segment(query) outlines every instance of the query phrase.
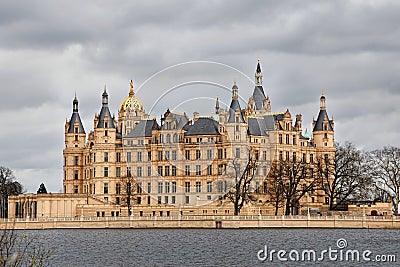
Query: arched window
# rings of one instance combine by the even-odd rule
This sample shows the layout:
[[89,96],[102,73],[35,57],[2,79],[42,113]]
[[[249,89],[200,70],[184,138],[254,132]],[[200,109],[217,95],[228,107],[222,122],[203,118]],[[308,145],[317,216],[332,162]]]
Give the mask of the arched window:
[[175,133],[173,136],[173,141],[174,143],[178,143],[178,135]]
[[170,143],[170,134],[167,134],[166,138],[166,142],[169,143]]

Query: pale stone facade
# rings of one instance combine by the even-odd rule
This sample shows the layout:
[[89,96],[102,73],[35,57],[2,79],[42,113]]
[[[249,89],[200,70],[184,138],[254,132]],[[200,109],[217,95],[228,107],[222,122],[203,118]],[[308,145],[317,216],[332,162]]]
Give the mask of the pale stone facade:
[[[241,109],[238,98],[238,87],[235,82],[232,88],[232,98],[230,107],[225,109],[219,107],[218,98],[213,116],[200,116],[196,113],[192,120],[184,113],[168,110],[163,115],[160,124],[146,113],[143,104],[136,98],[132,81],[128,97],[123,100],[118,111],[118,120],[112,116],[108,106],[108,94],[104,87],[100,113],[95,115],[93,131],[86,133],[79,115],[77,97],[73,101],[73,112],[70,120],[65,122],[65,133],[63,194],[54,194],[48,197],[59,203],[60,199],[70,199],[69,205],[75,205],[75,211],[56,213],[47,211],[45,205],[40,209],[36,207],[36,216],[101,216],[116,216],[127,215],[127,189],[132,188],[131,203],[132,214],[138,216],[155,216],[187,213],[194,214],[232,213],[232,204],[221,198],[234,182],[231,165],[234,160],[241,166],[246,163],[250,149],[256,153],[258,160],[258,167],[250,189],[259,195],[260,201],[243,209],[243,214],[272,214],[273,207],[268,205],[268,196],[265,189],[268,185],[267,176],[272,162],[281,159],[299,158],[310,163],[318,157],[334,158],[334,121],[328,117],[326,110],[326,99],[323,94],[320,99],[320,109],[317,120],[313,120],[311,137],[304,133],[301,115],[296,115],[294,119],[289,111],[272,113],[270,99],[265,94],[262,84],[262,76],[260,62],[258,62],[255,75],[255,87],[246,107]],[[311,194],[306,194],[301,200],[301,207],[320,207],[326,202],[326,196],[323,190],[317,189]],[[15,205],[26,205],[26,198],[15,197],[10,199],[10,216],[27,216],[24,212],[19,212]]]

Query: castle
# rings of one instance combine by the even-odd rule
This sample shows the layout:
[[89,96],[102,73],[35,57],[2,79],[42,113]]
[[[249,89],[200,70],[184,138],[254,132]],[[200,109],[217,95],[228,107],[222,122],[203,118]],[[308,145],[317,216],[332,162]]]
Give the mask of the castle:
[[[246,204],[240,214],[260,214],[273,215],[273,206],[268,203],[268,175],[273,161],[298,158],[305,162],[311,163],[319,157],[333,158],[335,153],[334,140],[334,121],[328,117],[326,109],[326,98],[322,93],[317,119],[312,121],[312,132],[310,137],[302,128],[302,115],[296,115],[294,119],[289,111],[281,112],[272,112],[270,100],[264,91],[260,61],[258,61],[255,73],[255,87],[246,107],[241,107],[239,101],[239,89],[235,82],[232,88],[232,96],[229,108],[221,108],[217,97],[214,112],[209,116],[200,116],[197,112],[192,119],[186,114],[167,109],[159,122],[147,114],[141,101],[137,98],[131,80],[129,94],[119,105],[118,118],[112,117],[108,104],[108,95],[105,87],[102,96],[102,106],[99,113],[94,116],[94,129],[87,134],[79,115],[78,100],[75,95],[71,118],[65,122],[65,147],[63,151],[63,194],[50,194],[24,195],[12,198],[9,205],[10,215],[14,217],[63,217],[86,216],[91,217],[120,216],[169,216],[180,214],[232,214],[233,206],[224,196],[234,184],[235,177],[232,173],[232,162],[237,162],[239,167],[245,165],[251,151],[257,160],[257,167],[249,188],[250,192],[258,196],[259,201]],[[325,191],[317,187],[313,192],[302,196],[299,207],[319,207],[327,202]]]

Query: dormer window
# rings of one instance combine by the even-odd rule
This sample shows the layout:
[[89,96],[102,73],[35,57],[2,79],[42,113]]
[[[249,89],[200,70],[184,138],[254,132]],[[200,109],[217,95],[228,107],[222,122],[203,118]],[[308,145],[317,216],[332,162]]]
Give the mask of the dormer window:
[[105,128],[108,128],[108,122],[105,122],[104,125]]

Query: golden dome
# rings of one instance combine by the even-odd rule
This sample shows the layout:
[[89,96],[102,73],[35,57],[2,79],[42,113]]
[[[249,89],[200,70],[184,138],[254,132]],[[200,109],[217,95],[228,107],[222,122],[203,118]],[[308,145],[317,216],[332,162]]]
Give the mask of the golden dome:
[[141,110],[139,111],[144,111],[143,105],[141,101],[137,98],[136,99],[135,94],[132,79],[130,82],[130,92],[128,97],[124,99],[120,106],[120,110],[123,111],[136,111]]

